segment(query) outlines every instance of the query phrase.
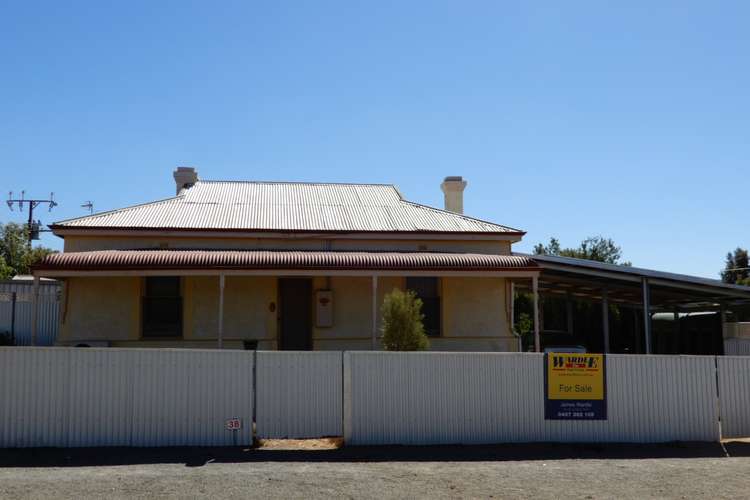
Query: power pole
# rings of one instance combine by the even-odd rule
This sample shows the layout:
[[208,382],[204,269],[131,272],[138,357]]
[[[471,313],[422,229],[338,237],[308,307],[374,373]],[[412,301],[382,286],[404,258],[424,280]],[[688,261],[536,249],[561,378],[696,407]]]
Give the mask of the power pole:
[[21,198],[13,198],[13,192],[11,191],[6,202],[10,210],[13,211],[13,206],[16,205],[21,212],[26,206],[28,209],[28,244],[30,248],[32,244],[32,240],[39,239],[39,235],[41,223],[40,221],[34,222],[33,217],[33,212],[36,207],[42,204],[47,204],[50,212],[57,204],[54,200],[54,193],[50,193],[49,199],[25,199],[25,191],[21,191]]

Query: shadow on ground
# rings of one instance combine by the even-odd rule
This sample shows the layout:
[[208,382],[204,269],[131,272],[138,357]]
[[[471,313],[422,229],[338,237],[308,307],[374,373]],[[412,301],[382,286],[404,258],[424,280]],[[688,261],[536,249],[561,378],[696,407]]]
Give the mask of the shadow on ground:
[[0,467],[70,467],[173,463],[193,467],[214,463],[285,462],[453,462],[588,459],[629,459],[750,457],[750,442],[738,442],[723,443],[673,443],[644,445],[632,444],[608,444],[604,445],[544,443],[466,446],[355,446],[323,450],[270,449],[242,447],[194,447],[148,448],[110,447],[102,448],[48,448],[0,449]]

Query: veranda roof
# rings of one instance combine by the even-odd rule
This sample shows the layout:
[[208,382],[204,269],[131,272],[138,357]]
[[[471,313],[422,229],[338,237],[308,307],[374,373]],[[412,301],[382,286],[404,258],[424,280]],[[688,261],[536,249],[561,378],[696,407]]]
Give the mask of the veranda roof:
[[42,275],[46,271],[146,270],[187,270],[191,269],[212,270],[340,270],[439,271],[536,271],[539,267],[527,256],[466,253],[366,251],[301,251],[279,250],[180,250],[176,249],[162,250],[112,250],[58,253],[49,255],[33,269],[36,275]]

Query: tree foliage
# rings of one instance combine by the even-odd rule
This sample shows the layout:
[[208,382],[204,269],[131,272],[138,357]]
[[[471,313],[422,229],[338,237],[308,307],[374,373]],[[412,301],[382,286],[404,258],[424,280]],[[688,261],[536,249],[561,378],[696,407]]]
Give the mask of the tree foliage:
[[726,257],[725,267],[721,274],[721,278],[723,282],[733,284],[750,285],[750,266],[748,250],[737,247],[733,252],[729,252]]
[[424,330],[423,320],[424,316],[421,312],[422,302],[412,291],[403,291],[395,289],[385,296],[381,309],[382,319],[382,340],[384,348],[389,351],[411,351],[424,350],[429,347],[429,341]]
[[47,255],[55,252],[51,249],[40,246],[32,248],[28,247],[28,233],[26,228],[22,225],[15,223],[9,223],[5,224],[0,224],[0,279],[8,279],[19,274],[29,274],[32,266],[40,261]]
[[539,255],[545,255],[571,257],[607,263],[629,266],[632,264],[626,261],[621,261],[622,255],[621,247],[616,244],[612,239],[599,236],[595,236],[584,239],[579,246],[575,248],[562,248],[558,239],[552,237],[547,245],[540,243],[534,246],[534,254]]

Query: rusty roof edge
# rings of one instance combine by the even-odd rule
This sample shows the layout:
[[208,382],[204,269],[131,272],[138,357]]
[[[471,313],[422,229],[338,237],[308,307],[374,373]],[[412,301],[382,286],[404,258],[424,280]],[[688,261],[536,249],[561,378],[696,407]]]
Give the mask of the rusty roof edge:
[[145,249],[137,250],[105,250],[61,253],[49,255],[33,267],[33,271],[56,270],[124,269],[277,269],[374,269],[405,270],[539,270],[538,266],[530,258],[511,255],[442,252],[411,252],[348,250],[344,251],[294,250]]

